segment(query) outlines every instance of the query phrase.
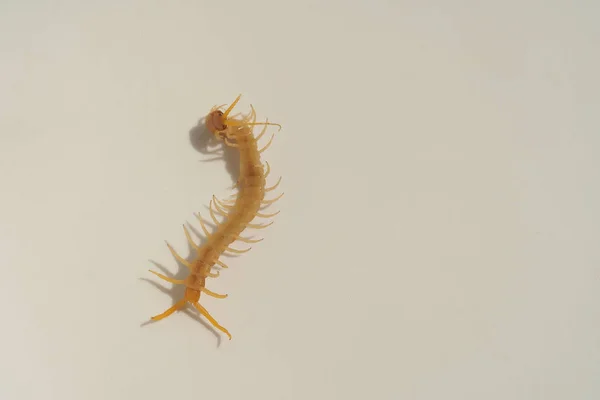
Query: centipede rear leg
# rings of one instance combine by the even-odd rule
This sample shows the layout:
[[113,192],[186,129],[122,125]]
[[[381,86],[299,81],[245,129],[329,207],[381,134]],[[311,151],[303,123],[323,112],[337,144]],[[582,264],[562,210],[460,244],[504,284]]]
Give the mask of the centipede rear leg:
[[205,308],[198,303],[194,301],[193,305],[200,313],[202,315],[210,321],[213,326],[221,331],[227,335],[230,341],[232,337],[228,330],[219,324],[210,314]]
[[151,317],[151,320],[156,321],[163,319],[169,316],[175,312],[176,311],[184,307],[186,303],[186,299],[182,299],[175,304],[164,312],[158,315]]

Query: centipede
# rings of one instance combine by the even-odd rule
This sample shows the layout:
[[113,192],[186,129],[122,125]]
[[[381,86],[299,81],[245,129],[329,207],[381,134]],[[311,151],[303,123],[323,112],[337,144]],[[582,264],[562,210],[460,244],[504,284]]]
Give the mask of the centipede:
[[[211,233],[204,218],[199,213],[194,213],[206,238],[202,245],[197,244],[192,238],[187,227],[183,225],[184,234],[195,254],[192,260],[186,260],[166,241],[167,246],[175,259],[189,270],[187,277],[180,280],[171,278],[152,270],[150,272],[163,280],[176,285],[185,285],[185,290],[182,298],[177,300],[174,305],[162,313],[151,317],[151,321],[159,321],[190,305],[214,326],[231,340],[232,336],[229,331],[218,322],[200,302],[201,294],[222,300],[229,295],[215,293],[206,287],[207,278],[218,278],[221,270],[229,267],[221,259],[224,254],[242,254],[252,250],[252,245],[264,240],[241,235],[251,229],[262,230],[273,224],[273,219],[279,212],[267,213],[263,212],[280,199],[284,193],[269,199],[270,193],[278,189],[282,176],[271,186],[267,186],[267,179],[272,171],[268,162],[262,162],[261,156],[270,146],[275,136],[274,132],[265,145],[259,148],[259,143],[270,126],[276,126],[280,132],[282,125],[268,121],[258,122],[255,108],[251,105],[249,113],[230,116],[241,97],[241,93],[230,105],[213,106],[205,117],[205,124],[208,132],[224,145],[236,149],[239,155],[240,167],[237,182],[231,187],[235,192],[227,198],[219,199],[213,194],[208,207],[210,217],[215,226]],[[231,246],[236,242],[246,243],[246,248],[241,249]],[[258,224],[257,218],[272,220]],[[261,125],[260,133],[255,134],[254,130]]]

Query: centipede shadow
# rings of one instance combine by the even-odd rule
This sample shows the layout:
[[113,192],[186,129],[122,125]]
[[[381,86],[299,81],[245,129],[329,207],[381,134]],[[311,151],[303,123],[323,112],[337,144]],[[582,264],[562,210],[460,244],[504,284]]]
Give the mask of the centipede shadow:
[[239,176],[240,166],[240,162],[238,152],[233,148],[227,146],[223,146],[215,140],[213,135],[208,130],[204,122],[205,118],[201,118],[198,122],[189,132],[189,139],[192,147],[203,155],[210,156],[200,161],[207,162],[218,161],[223,160],[227,171],[230,175],[232,184],[236,182]]

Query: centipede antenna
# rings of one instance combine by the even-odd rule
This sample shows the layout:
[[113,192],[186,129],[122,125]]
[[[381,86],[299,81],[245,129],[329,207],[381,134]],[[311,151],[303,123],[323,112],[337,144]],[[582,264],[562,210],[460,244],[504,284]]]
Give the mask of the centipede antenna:
[[223,116],[223,118],[225,121],[232,110],[239,101],[242,95],[240,94],[239,94],[232,104],[229,107],[224,113]]

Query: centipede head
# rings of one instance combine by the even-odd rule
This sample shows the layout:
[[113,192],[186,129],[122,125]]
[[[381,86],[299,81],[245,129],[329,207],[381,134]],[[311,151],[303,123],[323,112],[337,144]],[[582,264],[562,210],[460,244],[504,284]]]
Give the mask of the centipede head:
[[206,126],[211,133],[218,139],[222,139],[226,134],[227,127],[225,123],[225,119],[223,118],[224,112],[216,108],[216,110],[212,111],[207,115],[206,120]]
[[209,113],[206,118],[206,125],[209,131],[218,139],[223,139],[228,136],[228,119],[229,115],[241,97],[241,95],[239,95],[230,106],[224,111],[220,109],[225,106],[213,107]]

